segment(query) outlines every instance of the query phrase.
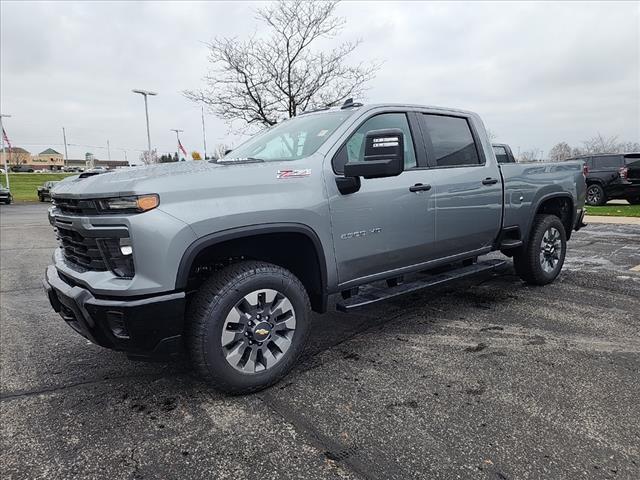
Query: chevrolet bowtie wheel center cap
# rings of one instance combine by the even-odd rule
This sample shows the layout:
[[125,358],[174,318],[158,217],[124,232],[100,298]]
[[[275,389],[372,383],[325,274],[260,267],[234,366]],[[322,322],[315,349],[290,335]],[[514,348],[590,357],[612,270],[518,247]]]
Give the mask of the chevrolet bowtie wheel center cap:
[[261,322],[253,327],[252,335],[254,340],[258,342],[262,342],[268,338],[271,332],[272,327],[269,323],[265,322]]

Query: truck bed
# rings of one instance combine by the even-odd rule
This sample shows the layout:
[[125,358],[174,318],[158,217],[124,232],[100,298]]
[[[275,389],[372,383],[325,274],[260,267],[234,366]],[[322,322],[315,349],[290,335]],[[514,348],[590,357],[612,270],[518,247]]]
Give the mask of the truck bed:
[[501,164],[500,169],[503,179],[504,191],[504,204],[503,227],[508,228],[516,227],[520,228],[522,238],[527,238],[535,210],[543,199],[553,194],[564,193],[583,202],[586,188],[583,175],[583,161],[552,162],[538,162]]

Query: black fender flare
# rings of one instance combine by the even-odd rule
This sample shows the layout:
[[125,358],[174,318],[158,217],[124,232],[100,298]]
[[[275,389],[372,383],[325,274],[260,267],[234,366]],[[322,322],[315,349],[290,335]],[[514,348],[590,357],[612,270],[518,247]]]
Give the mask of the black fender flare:
[[180,261],[177,273],[175,286],[176,290],[184,290],[187,286],[189,274],[192,265],[198,254],[205,249],[217,244],[228,241],[262,234],[279,233],[295,233],[302,234],[311,240],[314,246],[320,267],[321,287],[322,293],[325,294],[327,287],[327,265],[326,258],[322,244],[319,237],[313,229],[305,224],[295,223],[268,223],[239,227],[208,234],[196,240],[185,250]]

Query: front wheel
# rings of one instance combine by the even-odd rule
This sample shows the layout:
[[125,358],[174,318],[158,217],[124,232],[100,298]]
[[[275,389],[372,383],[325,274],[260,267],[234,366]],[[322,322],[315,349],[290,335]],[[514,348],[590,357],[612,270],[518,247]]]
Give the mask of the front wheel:
[[193,365],[197,371],[217,389],[234,394],[254,392],[270,386],[284,376],[293,366],[302,352],[309,332],[311,312],[309,298],[303,285],[292,273],[278,266],[263,262],[245,261],[227,267],[216,273],[202,285],[189,306],[187,322],[187,346]]
[[526,282],[533,285],[545,285],[554,281],[562,269],[566,253],[566,234],[564,226],[558,217],[554,215],[542,215],[536,215],[527,244],[514,254],[514,266],[517,274]]

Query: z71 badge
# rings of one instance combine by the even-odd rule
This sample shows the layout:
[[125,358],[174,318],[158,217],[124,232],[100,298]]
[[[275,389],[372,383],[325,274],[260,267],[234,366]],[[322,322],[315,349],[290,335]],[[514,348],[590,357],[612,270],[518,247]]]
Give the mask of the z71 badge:
[[311,175],[311,169],[298,169],[294,170],[277,170],[277,179],[298,178],[307,177]]

